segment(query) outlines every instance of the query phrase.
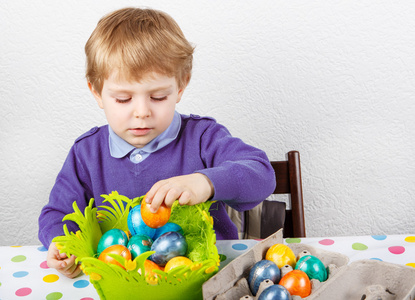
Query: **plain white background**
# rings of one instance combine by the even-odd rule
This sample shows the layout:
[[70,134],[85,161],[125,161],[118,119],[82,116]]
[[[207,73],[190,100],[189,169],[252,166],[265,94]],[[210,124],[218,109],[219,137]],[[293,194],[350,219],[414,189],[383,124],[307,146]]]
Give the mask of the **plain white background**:
[[414,202],[415,158],[414,154],[415,122],[415,1],[358,0],[338,1],[104,1],[0,1],[0,191],[0,245],[37,244],[37,220],[69,149],[77,137],[92,127],[106,124],[103,112],[97,106],[87,87],[84,75],[84,45],[99,19],[110,11],[127,6],[147,6],[166,11],[177,21],[188,39],[196,46],[193,77],[178,108],[179,112],[213,116],[230,130],[232,134],[266,151],[270,160],[282,160],[289,150],[298,149],[301,154],[307,236],[330,236],[415,233]]

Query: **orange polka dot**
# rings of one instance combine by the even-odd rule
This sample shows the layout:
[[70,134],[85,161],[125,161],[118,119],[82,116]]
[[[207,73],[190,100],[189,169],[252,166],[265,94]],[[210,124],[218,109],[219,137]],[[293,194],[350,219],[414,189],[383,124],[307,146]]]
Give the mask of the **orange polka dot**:
[[407,263],[406,266],[409,266],[415,268],[415,263]]
[[56,282],[59,278],[59,276],[54,274],[49,274],[51,275],[46,275],[43,279],[44,282],[51,283]]

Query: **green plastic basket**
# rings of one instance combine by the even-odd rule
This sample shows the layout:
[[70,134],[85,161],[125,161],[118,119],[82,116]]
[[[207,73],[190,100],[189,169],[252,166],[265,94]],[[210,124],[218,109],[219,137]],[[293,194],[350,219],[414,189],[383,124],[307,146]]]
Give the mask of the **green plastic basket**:
[[144,267],[144,262],[153,252],[149,251],[140,255],[133,260],[126,260],[118,255],[110,255],[125,267],[125,269],[113,264],[108,264],[97,259],[97,246],[102,234],[111,229],[116,228],[126,231],[128,230],[127,220],[130,209],[141,203],[143,196],[133,199],[120,195],[116,191],[108,195],[101,195],[106,200],[102,202],[110,205],[94,207],[94,199],[92,199],[82,215],[75,201],[73,204],[74,212],[65,216],[63,221],[70,220],[78,224],[80,230],[75,233],[69,231],[64,223],[64,236],[55,237],[54,241],[60,251],[68,255],[75,255],[84,273],[89,276],[90,281],[94,286],[101,299],[172,299],[202,299],[202,284],[218,271],[219,257],[216,245],[216,236],[213,229],[213,220],[209,213],[210,201],[193,206],[181,206],[176,202],[172,207],[170,221],[176,223],[182,227],[188,246],[187,256],[194,262],[191,266],[179,266],[168,272],[155,270],[156,276],[145,276]]

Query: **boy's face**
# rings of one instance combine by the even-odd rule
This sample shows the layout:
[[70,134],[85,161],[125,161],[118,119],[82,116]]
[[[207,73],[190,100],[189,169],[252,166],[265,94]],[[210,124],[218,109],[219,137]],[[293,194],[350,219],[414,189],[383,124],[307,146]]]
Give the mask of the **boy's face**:
[[108,123],[116,134],[135,147],[140,148],[144,146],[168,128],[173,119],[176,105],[181,99],[184,89],[179,89],[175,78],[153,73],[149,76],[145,76],[141,82],[131,82],[118,79],[115,72],[104,81],[101,95],[89,84],[89,86],[100,108],[104,109]]

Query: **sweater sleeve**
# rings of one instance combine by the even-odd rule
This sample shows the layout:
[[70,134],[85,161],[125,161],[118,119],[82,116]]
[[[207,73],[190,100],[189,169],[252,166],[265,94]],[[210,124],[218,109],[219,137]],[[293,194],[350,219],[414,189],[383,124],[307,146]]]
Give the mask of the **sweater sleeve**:
[[212,181],[215,191],[213,199],[223,201],[231,207],[239,211],[243,211],[253,208],[269,196],[274,191],[276,184],[274,171],[265,152],[247,144],[238,138],[232,137],[228,130],[223,126],[212,120],[202,135],[200,142],[201,144],[201,155],[206,165],[206,169],[196,171],[204,174]]
[[58,175],[50,195],[48,204],[44,206],[39,217],[39,231],[38,235],[39,239],[44,246],[48,248],[53,238],[64,234],[63,228],[63,224],[67,224],[68,230],[74,232],[79,229],[74,222],[70,221],[62,222],[63,217],[68,214],[73,212],[73,202],[76,201],[80,210],[83,211],[87,204],[88,200],[91,196],[90,190],[85,182],[82,178],[86,177],[82,167],[76,157],[75,153],[76,143],[71,149],[61,170]]

